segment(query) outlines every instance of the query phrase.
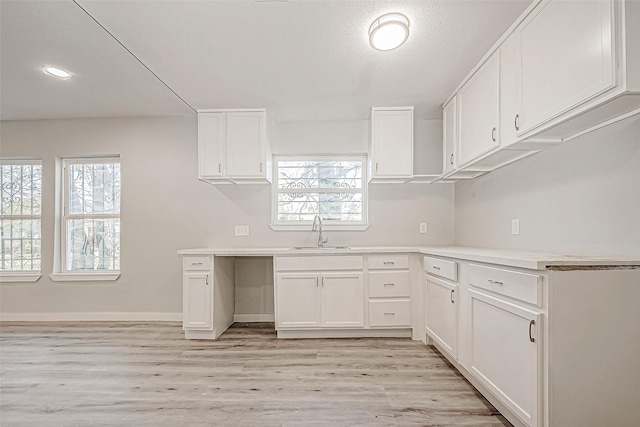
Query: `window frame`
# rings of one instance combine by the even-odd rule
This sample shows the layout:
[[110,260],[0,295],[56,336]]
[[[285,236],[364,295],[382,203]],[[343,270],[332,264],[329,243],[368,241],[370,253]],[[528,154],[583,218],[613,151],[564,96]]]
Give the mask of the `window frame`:
[[[70,178],[69,164],[83,164],[116,163],[123,165],[119,155],[101,157],[63,158],[61,170],[60,206],[61,208],[59,226],[60,234],[59,232],[60,240],[59,245],[60,249],[59,264],[58,271],[50,275],[51,279],[55,281],[92,281],[115,280],[120,276],[120,269],[116,270],[71,270],[67,268],[68,263],[67,244],[68,236],[67,221],[71,219],[121,219],[121,212],[114,214],[69,214],[69,191],[68,187]],[[122,169],[120,169],[120,178],[122,174]]]
[[368,179],[367,156],[360,154],[347,154],[343,155],[279,155],[273,157],[273,172],[271,202],[271,221],[270,228],[277,231],[308,231],[312,229],[313,221],[284,221],[278,220],[278,196],[279,192],[278,183],[279,161],[311,161],[315,160],[326,161],[335,161],[356,160],[362,162],[362,213],[363,219],[360,221],[344,221],[340,220],[323,222],[323,230],[327,230],[362,231],[368,229],[369,225],[368,218]]
[[40,166],[40,215],[3,215],[3,219],[12,220],[40,220],[40,269],[36,270],[0,270],[0,282],[35,282],[41,277],[42,271],[42,243],[43,239],[42,232],[42,220],[43,200],[44,196],[43,191],[43,163],[41,158],[0,158],[0,165],[35,165]]

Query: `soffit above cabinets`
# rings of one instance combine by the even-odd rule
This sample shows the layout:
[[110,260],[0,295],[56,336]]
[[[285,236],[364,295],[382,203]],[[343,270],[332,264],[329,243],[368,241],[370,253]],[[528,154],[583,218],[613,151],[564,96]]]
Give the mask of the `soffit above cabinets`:
[[[468,1],[433,0],[317,1],[259,2],[246,0],[226,1],[97,1],[79,0],[47,2],[1,2],[1,119],[40,119],[193,114],[194,109],[266,107],[273,119],[285,121],[366,120],[373,105],[416,105],[416,119],[441,117],[441,103],[474,64],[525,9],[531,0],[502,1],[498,0]],[[383,52],[370,48],[367,31],[372,21],[380,15],[394,10],[406,14],[410,21],[410,39],[398,50]],[[70,71],[75,77],[58,82],[41,73],[43,65],[56,65]]]

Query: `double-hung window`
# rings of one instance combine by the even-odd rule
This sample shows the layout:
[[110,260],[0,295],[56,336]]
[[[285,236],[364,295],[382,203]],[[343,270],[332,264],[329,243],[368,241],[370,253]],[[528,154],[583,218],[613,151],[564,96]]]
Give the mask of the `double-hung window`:
[[40,161],[24,161],[8,160],[0,162],[1,173],[0,178],[1,197],[0,218],[0,277],[8,281],[35,281],[40,277],[41,263],[41,215],[42,193],[42,167]]
[[103,271],[117,272],[120,268],[120,198],[121,192],[120,163],[119,158],[99,158],[95,159],[63,159],[63,184],[62,193],[63,199],[62,234],[62,273]]
[[320,216],[326,228],[362,229],[367,227],[366,157],[362,156],[342,156],[336,157],[306,156],[304,157],[274,157],[275,182],[273,194],[272,228],[277,229],[284,229],[300,227],[310,227],[316,216]]

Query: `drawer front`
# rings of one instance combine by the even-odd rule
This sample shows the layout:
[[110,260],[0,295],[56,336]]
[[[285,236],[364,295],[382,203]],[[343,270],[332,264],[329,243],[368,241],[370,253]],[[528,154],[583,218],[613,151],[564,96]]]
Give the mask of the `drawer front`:
[[426,273],[442,277],[453,281],[457,281],[457,262],[436,258],[425,256],[424,259],[424,269]]
[[534,274],[529,274],[511,270],[502,269],[473,264],[469,264],[469,283],[474,286],[484,289],[522,301],[537,305],[542,307],[542,276]]
[[208,271],[212,269],[212,256],[208,255],[203,256],[183,256],[183,270],[188,271]]
[[409,269],[409,255],[369,255],[369,269]]
[[410,280],[409,271],[375,271],[368,274],[369,284],[369,297],[410,297]]
[[410,302],[407,298],[402,300],[377,300],[369,302],[369,314],[370,320],[369,325],[372,327],[409,327],[411,323],[410,308]]
[[287,256],[276,257],[276,265],[277,271],[315,271],[338,270],[362,270],[364,266],[364,260],[363,256],[344,255],[332,256],[325,256],[320,255],[316,256],[297,256],[285,257]]

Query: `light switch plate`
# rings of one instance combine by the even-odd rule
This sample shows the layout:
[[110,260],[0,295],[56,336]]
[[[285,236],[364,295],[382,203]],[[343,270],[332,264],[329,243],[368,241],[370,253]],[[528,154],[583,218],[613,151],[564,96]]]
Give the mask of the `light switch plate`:
[[247,236],[250,234],[248,225],[244,225],[240,226],[235,226],[235,236]]
[[424,223],[420,223],[420,233],[422,234],[426,234],[427,232],[427,224],[425,221]]
[[519,219],[512,219],[511,224],[511,231],[512,235],[519,235],[520,233],[520,228]]

